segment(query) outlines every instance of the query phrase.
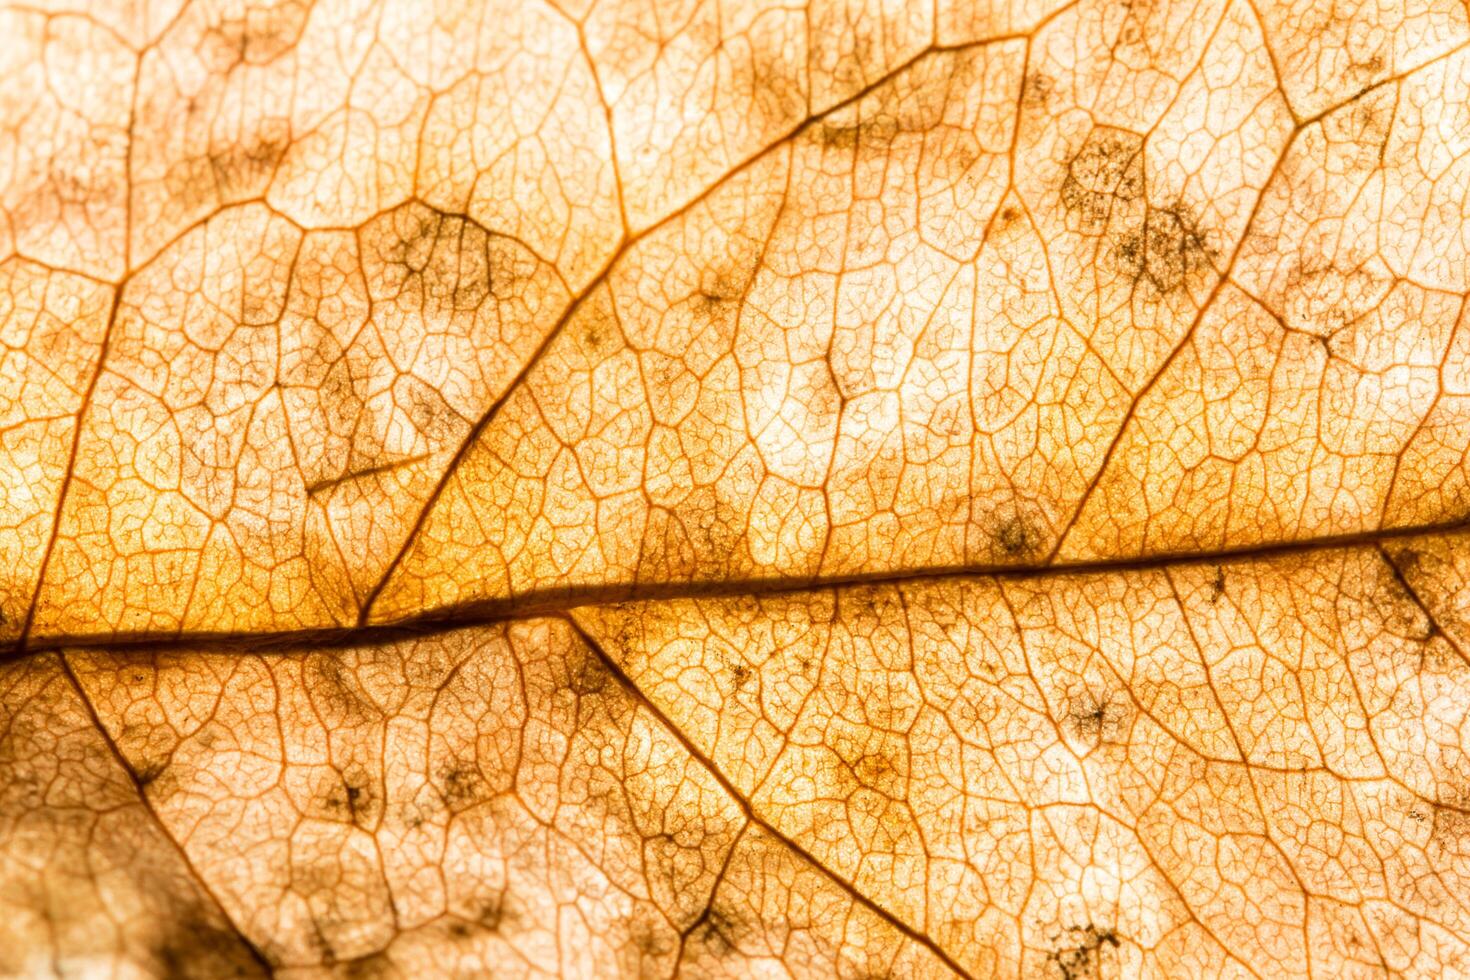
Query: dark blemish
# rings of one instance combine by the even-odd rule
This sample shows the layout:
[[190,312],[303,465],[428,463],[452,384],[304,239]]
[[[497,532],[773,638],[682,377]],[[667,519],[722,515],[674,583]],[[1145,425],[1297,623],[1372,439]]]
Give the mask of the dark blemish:
[[[831,118],[821,120],[810,128],[809,135],[819,146],[836,150],[848,150],[858,147],[882,146],[889,143],[904,130],[900,120],[889,112],[881,111],[866,119],[860,118],[852,122],[838,122]],[[846,117],[852,113],[842,113]]]
[[326,808],[333,813],[345,814],[352,823],[359,824],[370,817],[374,806],[374,797],[365,781],[349,776],[341,776],[339,784],[328,793],[323,801]]
[[1216,254],[1208,241],[1207,234],[1184,204],[1178,202],[1167,207],[1149,210],[1142,225],[1125,232],[1116,239],[1113,254],[1121,270],[1138,286],[1148,287],[1158,294],[1167,294],[1176,291],[1198,272],[1210,266]]
[[698,935],[709,944],[716,956],[725,956],[733,953],[750,929],[739,914],[725,908],[716,897],[707,908],[691,932]]
[[485,899],[476,911],[472,912],[470,918],[454,918],[446,927],[447,934],[452,938],[458,940],[468,940],[480,933],[496,933],[501,931],[502,927],[514,921],[514,913],[510,911],[504,889],[500,895]]
[[689,298],[692,310],[703,323],[721,322],[724,318],[738,311],[755,270],[753,257],[749,257],[749,267],[745,267],[747,257],[730,256],[728,266],[705,269],[701,275],[700,285]]
[[145,788],[152,784],[165,772],[168,764],[166,760],[158,759],[153,759],[145,762],[136,769],[135,776],[140,788]]
[[[1421,645],[1419,652],[1421,669],[1432,664],[1437,664],[1442,656],[1454,647],[1436,649],[1439,645],[1430,642],[1440,635],[1440,629],[1433,615],[1420,599],[1406,577],[1406,568],[1411,571],[1424,557],[1409,549],[1397,554],[1382,553],[1383,561],[1377,564],[1384,588],[1397,599],[1383,625],[1397,635],[1418,641]],[[1411,557],[1401,564],[1400,555]],[[1452,662],[1459,663],[1457,656]]]
[[1124,715],[1124,707],[1105,691],[1100,698],[1089,689],[1079,697],[1069,702],[1066,722],[1078,738],[1095,746],[1103,741],[1105,736],[1115,734],[1121,726]]
[[236,936],[214,924],[200,908],[190,908],[181,913],[151,952],[160,969],[158,975],[167,979],[192,977],[259,976],[259,967]]
[[847,618],[881,618],[885,606],[880,601],[884,587],[858,585],[851,589],[841,600]]
[[322,929],[322,919],[314,917],[311,922],[312,933],[310,939],[312,943],[319,951],[319,956],[323,963],[329,966],[334,965],[338,962],[336,951]]
[[745,531],[746,515],[723,494],[715,494],[712,508],[703,506],[687,517],[682,514],[671,515],[678,521],[693,549],[694,561],[690,577],[697,580],[718,577],[723,573],[731,555],[737,552]]
[[438,320],[441,316],[479,312],[489,300],[512,298],[519,290],[518,284],[534,278],[541,264],[531,252],[512,239],[490,233],[476,223],[460,215],[437,210],[415,201],[366,222],[358,231],[369,293],[374,302],[394,303],[412,315]]
[[227,198],[242,193],[273,173],[283,157],[289,145],[285,132],[281,130],[272,135],[266,135],[242,148],[234,146],[208,153],[207,160],[217,185]]
[[586,352],[595,355],[603,355],[619,346],[623,335],[618,317],[603,305],[590,304],[578,313],[575,323],[569,326],[581,340]]
[[1023,108],[1045,110],[1055,89],[1055,81],[1038,70],[1027,76],[1023,84],[1021,98]]
[[458,435],[464,421],[436,390],[415,379],[408,387],[407,393],[408,403],[406,413],[416,430],[436,446]]
[[569,688],[579,697],[600,694],[608,684],[608,675],[600,662],[593,656],[583,656],[570,666]]
[[890,789],[904,778],[904,768],[897,754],[889,752],[874,752],[861,755],[853,769],[854,775],[863,786],[881,791],[886,787]]
[[1085,977],[1096,978],[1101,974],[1101,961],[1100,950],[1106,945],[1117,949],[1121,943],[1112,929],[1100,930],[1090,924],[1083,929],[1071,927],[1065,931],[1070,934],[1067,940],[1073,944],[1055,950],[1047,956],[1048,967],[1054,966],[1063,980],[1080,980]]
[[344,675],[336,658],[328,653],[310,657],[304,670],[308,691],[314,701],[319,699],[339,717],[323,720],[340,727],[354,727],[375,722],[380,714],[365,698],[359,696],[352,685]]
[[1123,20],[1116,39],[1110,46],[1110,52],[1115,58],[1118,47],[1132,47],[1141,46],[1152,55],[1154,49],[1146,42],[1154,40],[1147,28],[1147,22],[1153,12],[1154,4],[1151,0],[1125,0],[1121,5],[1123,10]]
[[383,977],[395,975],[390,963],[381,952],[374,952],[358,958],[339,962],[342,976],[350,980],[376,980]]
[[1226,586],[1226,578],[1223,566],[1216,565],[1214,575],[1209,585],[1209,601],[1214,604],[1223,596]]
[[1013,515],[1002,520],[994,532],[994,548],[1003,561],[1020,561],[1033,557],[1040,546],[1040,536],[1034,529],[1029,522],[1019,515]]
[[1384,69],[1385,63],[1382,53],[1376,52],[1363,61],[1351,61],[1347,70],[1349,74],[1370,76],[1375,75]]
[[[1349,118],[1355,141],[1364,148],[1372,147],[1372,152],[1358,155],[1355,164],[1357,169],[1370,169],[1383,163],[1382,153],[1386,148],[1393,116],[1392,103],[1380,106],[1376,100],[1364,98],[1354,103]],[[1370,89],[1365,86],[1358,95],[1365,95]]]
[[1411,547],[1407,547],[1391,552],[1392,563],[1398,570],[1401,576],[1407,577],[1420,571],[1425,557],[1423,553],[1417,549]]
[[662,940],[658,930],[647,921],[639,920],[633,924],[630,930],[630,938],[635,949],[645,958],[656,959],[671,951]]
[[508,906],[507,897],[503,894],[497,898],[487,899],[481,906],[478,912],[476,921],[483,928],[492,932],[499,931],[503,925],[508,924],[513,918]]
[[748,665],[740,661],[736,661],[730,668],[730,674],[735,683],[736,690],[742,688],[752,676],[753,671]]
[[242,63],[265,64],[279,57],[297,43],[304,28],[309,5],[301,2],[279,4],[273,8],[248,7],[246,16],[228,18],[209,28],[206,34],[219,58],[219,65],[227,71]]
[[381,257],[390,265],[397,266],[406,273],[420,273],[425,269],[439,231],[441,216],[427,209],[415,208],[417,213],[408,218],[406,223],[394,220],[391,235]]
[[1432,821],[1429,840],[1436,845],[1452,852],[1459,852],[1470,835],[1470,792],[1453,788],[1439,800],[1429,806],[1429,815]]
[[701,289],[694,297],[695,306],[696,310],[707,317],[712,317],[718,314],[725,304],[736,298],[731,290],[718,288],[712,289]]
[[1099,126],[1091,131],[1081,147],[1068,162],[1060,191],[1061,200],[1066,209],[1080,218],[1085,232],[1097,234],[1107,222],[1115,206],[1137,200],[1143,194],[1142,160],[1143,138],[1130,131]]
[[457,807],[476,802],[484,795],[484,782],[478,768],[466,763],[459,763],[444,769],[440,775],[440,788],[442,796],[450,806]]

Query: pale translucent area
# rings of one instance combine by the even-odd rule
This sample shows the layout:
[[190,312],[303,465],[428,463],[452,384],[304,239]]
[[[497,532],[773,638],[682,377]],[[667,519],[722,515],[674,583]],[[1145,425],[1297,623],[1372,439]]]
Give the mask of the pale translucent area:
[[[1263,559],[1036,578],[952,578],[749,597],[662,600],[578,609],[563,618],[459,629],[420,639],[270,650],[74,650],[64,656],[88,702],[84,707],[52,654],[9,670],[0,813],[32,828],[0,850],[3,859],[82,865],[64,847],[149,860],[88,863],[64,912],[94,922],[89,888],[150,886],[149,898],[216,925],[175,934],[152,915],[22,943],[66,956],[160,956],[171,941],[187,966],[236,948],[218,914],[199,905],[200,886],[278,972],[316,976],[348,963],[393,975],[709,975],[945,975],[947,961],[976,976],[1108,976],[1456,974],[1470,967],[1470,884],[1461,860],[1470,765],[1464,734],[1470,667],[1459,646],[1466,618],[1448,602],[1464,577],[1453,536]],[[180,851],[158,851],[139,792]],[[9,870],[3,896],[33,895],[25,872]],[[166,878],[182,853],[198,879]],[[128,771],[87,722],[89,705]]]
[[463,458],[371,612],[383,622],[454,604],[672,583],[862,575],[895,570],[1040,563],[1051,555],[1089,494],[1133,405],[1209,305],[1293,130],[1258,28],[1243,5],[1217,6],[1203,13],[1166,6],[1119,25],[1110,8],[1079,6],[1049,21],[1029,44],[1010,40],[931,55],[761,158],[627,250]]
[[47,17],[33,8],[16,9],[0,6],[0,78],[6,80],[0,106],[0,262],[17,255],[53,267],[112,279],[126,272],[129,180],[128,169],[130,102],[133,96],[135,59],[126,46],[97,23],[78,16]]
[[1179,3],[783,3],[337,0],[6,9],[6,93],[0,102],[0,262],[69,279],[68,293],[119,296],[111,322],[76,320],[105,352],[100,372],[79,360],[44,408],[21,407],[7,461],[0,525],[17,528],[0,636],[28,620],[35,638],[289,631],[657,588],[1118,559],[1444,525],[1464,517],[1470,474],[1462,303],[1470,284],[1464,227],[1470,59],[1461,5]]
[[140,799],[135,781],[112,754],[55,654],[0,666],[0,974],[11,978],[43,976],[141,978],[162,976],[207,979],[229,976],[266,976],[264,965],[254,959]]
[[[1458,975],[1470,968],[1470,870],[1463,861],[1470,781],[1466,712],[1470,699],[1470,661],[1432,623],[1376,547],[1222,564],[1189,564],[1138,572],[1009,580],[953,579],[774,596],[650,602],[575,611],[626,673],[750,801],[753,811],[837,874],[933,940],[976,976],[1056,976],[1068,956],[1108,976],[1218,976]],[[1424,584],[1452,595],[1460,580],[1440,576]]]
[[32,262],[13,259],[0,264],[0,641],[12,642],[21,637],[53,535],[56,509],[76,436],[76,415],[95,370],[114,291],[75,274],[54,272]]
[[259,204],[228,209],[177,241],[127,286],[111,328],[108,355],[91,401],[34,626],[38,634],[162,633],[180,630],[275,629],[355,622],[359,605],[384,572],[473,421],[502,393],[568,299],[563,282],[519,243],[415,203],[372,219],[352,233],[301,232]]
[[0,7],[0,644],[33,653],[0,669],[0,975],[375,976],[1303,977],[1470,976],[1470,162],[1470,29],[1460,1],[942,0],[163,0],[133,3],[40,0]]
[[142,781],[148,801],[237,926],[287,976],[347,962],[396,976],[665,976],[677,968],[748,975],[777,967],[802,977],[897,969],[906,976],[947,975],[941,961],[746,817],[720,783],[560,619],[446,633],[432,638],[366,647],[242,654],[72,652],[66,656],[120,752]]
[[1230,278],[1179,353],[1137,405],[1106,471],[1064,545],[1061,557],[1087,559],[1139,553],[1177,553],[1451,521],[1466,514],[1467,461],[1466,294],[1470,287],[1470,237],[1464,217],[1470,178],[1470,58],[1469,49],[1364,96],[1298,133],[1260,204]]
[[1364,89],[1410,72],[1470,40],[1470,17],[1464,4],[1455,0],[1433,0],[1404,3],[1381,3],[1374,0],[1292,0],[1256,5],[1281,72],[1282,85],[1295,110],[1302,116],[1316,115],[1361,93]]

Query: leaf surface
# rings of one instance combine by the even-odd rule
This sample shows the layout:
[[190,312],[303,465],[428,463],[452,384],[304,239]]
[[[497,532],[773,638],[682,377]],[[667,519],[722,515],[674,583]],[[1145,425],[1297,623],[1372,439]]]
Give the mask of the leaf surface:
[[1470,23],[1463,3],[896,2],[226,3],[175,1],[0,9],[0,389],[0,640],[17,652],[0,670],[0,973],[20,975],[1434,976],[1470,972],[1470,659],[1470,197]]

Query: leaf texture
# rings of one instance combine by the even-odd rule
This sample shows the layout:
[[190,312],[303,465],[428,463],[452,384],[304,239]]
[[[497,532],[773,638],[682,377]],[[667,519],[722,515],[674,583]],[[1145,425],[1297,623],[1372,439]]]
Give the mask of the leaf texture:
[[46,2],[0,6],[0,611],[0,974],[22,976],[843,976],[1089,977],[1470,975],[1470,308],[1470,15],[1462,2],[877,0],[682,0]]

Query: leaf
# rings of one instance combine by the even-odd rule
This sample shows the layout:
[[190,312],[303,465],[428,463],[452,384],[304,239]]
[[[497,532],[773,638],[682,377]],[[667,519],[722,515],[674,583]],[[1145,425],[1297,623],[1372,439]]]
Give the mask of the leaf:
[[1470,971],[1470,659],[1470,234],[1470,25],[1464,5],[976,3],[325,3],[179,3],[2,10],[0,239],[0,638],[18,653],[0,669],[0,973],[19,975],[646,975],[975,976],[1451,975]]

